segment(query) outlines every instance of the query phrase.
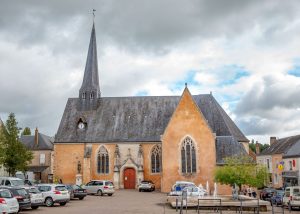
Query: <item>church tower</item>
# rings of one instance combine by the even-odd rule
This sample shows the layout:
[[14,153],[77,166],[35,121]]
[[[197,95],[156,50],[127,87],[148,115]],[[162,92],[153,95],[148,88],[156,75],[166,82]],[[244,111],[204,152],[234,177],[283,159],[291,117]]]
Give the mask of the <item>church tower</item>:
[[93,24],[90,40],[87,58],[84,74],[82,85],[79,91],[79,107],[81,111],[86,111],[93,110],[97,109],[101,94],[100,92],[99,81],[98,71],[97,52],[96,37],[95,30],[95,26],[93,22]]

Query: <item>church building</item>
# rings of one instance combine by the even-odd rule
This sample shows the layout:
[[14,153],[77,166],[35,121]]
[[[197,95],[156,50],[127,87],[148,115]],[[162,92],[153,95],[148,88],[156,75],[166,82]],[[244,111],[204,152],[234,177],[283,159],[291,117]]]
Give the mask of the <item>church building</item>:
[[[181,96],[140,96],[118,97],[102,97],[100,88],[98,70],[95,27],[93,24],[82,85],[77,98],[69,98],[66,105],[54,142],[54,179],[61,180],[65,183],[86,183],[91,180],[112,180],[116,188],[134,189],[143,180],[150,180],[155,183],[156,188],[164,192],[169,192],[173,184],[177,181],[191,181],[197,185],[209,183],[211,190],[214,185],[214,171],[217,166],[224,164],[224,158],[234,155],[249,153],[248,140],[218,103],[212,94],[204,94],[192,95],[186,85]],[[228,186],[219,185],[218,190],[220,194],[230,191]]]

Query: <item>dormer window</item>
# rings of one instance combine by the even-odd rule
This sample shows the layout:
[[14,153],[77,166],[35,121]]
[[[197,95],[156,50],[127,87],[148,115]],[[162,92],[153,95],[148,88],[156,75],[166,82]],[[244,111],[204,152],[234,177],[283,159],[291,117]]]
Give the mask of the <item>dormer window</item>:
[[86,92],[82,93],[82,99],[86,99],[86,93],[84,93]]
[[94,99],[94,92],[91,92],[90,97],[90,99]]

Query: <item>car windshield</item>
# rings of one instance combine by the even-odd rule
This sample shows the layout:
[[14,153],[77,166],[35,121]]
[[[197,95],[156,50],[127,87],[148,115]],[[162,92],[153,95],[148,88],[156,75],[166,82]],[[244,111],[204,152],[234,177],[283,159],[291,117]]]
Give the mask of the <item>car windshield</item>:
[[77,185],[73,185],[73,187],[72,185],[73,189],[81,189],[81,187]]
[[105,184],[107,186],[113,186],[113,183],[109,181],[106,181]]
[[57,186],[56,185],[55,190],[60,191],[66,191],[67,190],[65,186]]
[[181,191],[185,188],[187,187],[189,188],[193,188],[197,187],[193,184],[185,183],[179,183],[181,184],[176,184],[174,187],[174,191]]
[[294,195],[296,196],[300,196],[300,192],[299,189],[295,188],[294,191]]
[[145,184],[152,183],[148,181],[147,181],[143,181],[140,183]]
[[11,190],[15,196],[26,196],[27,194],[26,190],[24,189],[11,189]]
[[24,185],[24,181],[22,180],[10,180],[11,183],[15,186],[20,186]]
[[36,188],[31,188],[27,190],[30,192],[28,193],[31,193],[36,194],[41,192]]
[[280,196],[284,195],[284,191],[277,191],[277,193],[276,194]]
[[12,198],[13,197],[11,193],[9,192],[11,191],[5,190],[0,190],[0,198]]

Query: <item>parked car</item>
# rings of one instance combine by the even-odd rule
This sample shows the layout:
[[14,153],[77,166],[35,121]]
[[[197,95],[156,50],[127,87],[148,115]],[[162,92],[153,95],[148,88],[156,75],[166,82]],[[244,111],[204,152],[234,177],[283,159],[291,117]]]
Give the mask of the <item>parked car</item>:
[[36,187],[30,186],[29,187],[25,187],[25,189],[29,194],[30,195],[31,207],[32,209],[36,209],[40,206],[44,205],[44,199],[42,194]]
[[50,207],[54,205],[54,203],[59,203],[61,207],[62,206],[66,205],[69,201],[70,199],[70,195],[68,191],[64,185],[60,184],[41,184],[37,185],[38,190],[42,192],[44,204],[48,207]]
[[169,194],[171,196],[178,196],[182,195],[182,191],[187,187],[191,187],[196,188],[197,186],[192,182],[182,181],[178,181],[172,186],[171,191]]
[[30,196],[28,192],[22,187],[16,187],[2,186],[1,188],[9,190],[12,194],[14,198],[16,198],[19,204],[19,211],[24,209],[29,208],[31,207]]
[[207,191],[204,189],[202,189],[196,186],[188,186],[184,188],[183,191],[187,191],[187,196],[202,196],[207,195]]
[[282,202],[284,194],[284,190],[276,190],[272,197],[270,199],[271,206],[273,204],[277,206],[280,205],[282,205]]
[[92,180],[83,187],[87,190],[88,195],[89,194],[95,194],[103,196],[105,194],[109,195],[107,196],[112,196],[114,193],[115,192],[114,187],[112,182],[107,180]]
[[295,207],[300,207],[300,186],[293,186],[291,187],[286,187],[285,192],[283,198],[283,205],[286,206],[290,206],[292,210]]
[[15,177],[0,177],[0,185],[5,186],[24,186],[24,181],[22,179]]
[[14,198],[11,192],[7,189],[2,189],[0,186],[0,213],[17,213],[19,209],[19,204],[16,198]]
[[153,191],[155,190],[155,186],[153,182],[151,181],[141,181],[140,185],[138,187],[139,192],[144,191]]
[[276,191],[274,188],[264,188],[260,193],[260,199],[268,201],[270,201],[271,198]]
[[85,199],[83,198],[87,196],[87,192],[86,189],[83,188],[78,185],[67,184],[65,185],[68,190],[70,195],[70,199],[73,199],[78,198],[80,200]]

